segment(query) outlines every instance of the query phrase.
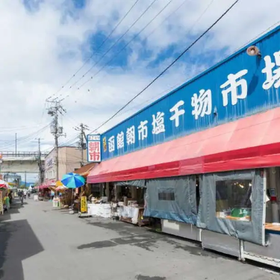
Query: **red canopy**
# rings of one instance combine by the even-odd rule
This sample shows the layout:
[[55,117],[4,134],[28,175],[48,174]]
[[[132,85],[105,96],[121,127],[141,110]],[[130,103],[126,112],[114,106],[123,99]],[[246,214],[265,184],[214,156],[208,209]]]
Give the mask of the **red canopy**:
[[35,189],[45,189],[49,188],[49,185],[39,185],[41,186],[36,186]]
[[122,156],[105,161],[92,169],[87,179],[88,183],[92,183],[135,180],[186,175],[233,170],[276,166],[280,165],[280,107],[269,111],[248,117],[199,132]]

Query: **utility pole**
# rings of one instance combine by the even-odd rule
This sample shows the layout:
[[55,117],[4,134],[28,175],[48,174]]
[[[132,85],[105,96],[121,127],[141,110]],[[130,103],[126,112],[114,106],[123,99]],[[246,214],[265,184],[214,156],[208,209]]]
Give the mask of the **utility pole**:
[[55,142],[56,158],[56,180],[59,180],[59,158],[58,153],[59,155],[58,148],[58,141],[59,137],[64,136],[66,136],[66,134],[63,134],[63,127],[61,126],[59,126],[58,117],[60,113],[62,115],[67,112],[66,111],[63,107],[62,108],[61,101],[62,100],[58,101],[54,99],[52,100],[46,100],[50,105],[50,107],[48,109],[48,114],[53,117],[53,120],[51,124],[51,133],[53,134]]
[[84,164],[84,151],[86,148],[86,137],[85,130],[89,130],[88,126],[83,124],[82,122],[79,127],[74,127],[75,130],[80,131],[80,135],[78,145],[78,147],[81,151],[81,168]]
[[39,138],[35,140],[38,140],[38,159],[39,175],[39,185],[41,185],[43,183],[44,179],[44,169],[42,164],[41,153],[41,138]]
[[17,156],[17,133],[15,133],[15,156]]

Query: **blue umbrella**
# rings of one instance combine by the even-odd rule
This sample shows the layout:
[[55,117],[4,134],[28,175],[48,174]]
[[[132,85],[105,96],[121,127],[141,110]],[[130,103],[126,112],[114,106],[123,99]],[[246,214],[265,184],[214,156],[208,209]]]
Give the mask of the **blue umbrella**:
[[68,188],[69,188],[73,189],[78,188],[84,185],[85,183],[85,179],[81,176],[75,173],[66,173],[62,178],[61,182]]

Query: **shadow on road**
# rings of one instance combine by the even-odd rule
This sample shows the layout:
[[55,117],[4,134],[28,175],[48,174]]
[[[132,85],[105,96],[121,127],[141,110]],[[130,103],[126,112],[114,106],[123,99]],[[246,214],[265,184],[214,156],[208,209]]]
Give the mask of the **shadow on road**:
[[15,200],[12,204],[10,209],[7,211],[5,211],[4,215],[0,215],[0,224],[3,221],[9,220],[11,219],[11,215],[13,214],[17,214],[19,213],[19,209],[24,207],[27,203],[24,203],[22,206],[21,203],[18,201],[20,200]]
[[27,220],[9,221],[11,214],[16,214],[20,211],[17,210],[23,206],[15,204],[9,211],[8,213],[0,217],[0,279],[11,280],[29,280],[24,278],[22,263],[23,260],[28,258],[41,252],[44,250],[41,244],[34,233]]

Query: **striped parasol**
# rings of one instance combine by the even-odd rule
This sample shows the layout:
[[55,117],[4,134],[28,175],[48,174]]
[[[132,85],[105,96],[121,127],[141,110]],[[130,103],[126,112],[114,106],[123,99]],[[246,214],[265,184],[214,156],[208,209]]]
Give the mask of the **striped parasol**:
[[64,175],[61,181],[63,185],[67,187],[67,188],[74,189],[78,188],[84,185],[85,183],[85,179],[81,176],[75,173],[68,173]]

